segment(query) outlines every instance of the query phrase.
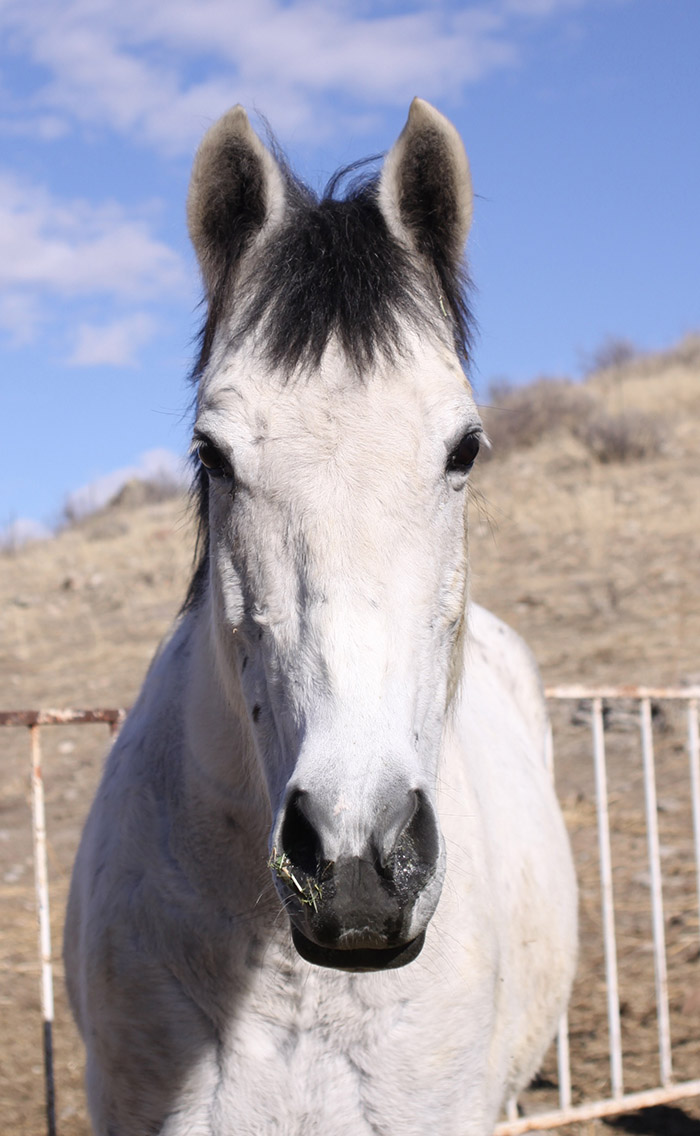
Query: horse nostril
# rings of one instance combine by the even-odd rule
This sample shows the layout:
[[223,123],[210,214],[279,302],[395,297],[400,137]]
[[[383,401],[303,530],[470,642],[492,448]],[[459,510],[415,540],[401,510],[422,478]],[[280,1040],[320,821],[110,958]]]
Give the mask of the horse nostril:
[[315,876],[318,872],[322,858],[320,842],[316,831],[304,813],[301,804],[304,794],[298,790],[290,798],[287,804],[281,832],[282,850],[293,864],[303,870],[308,876]]
[[390,845],[382,856],[375,860],[376,871],[385,878],[394,880],[407,873],[421,877],[427,877],[433,872],[439,855],[439,833],[434,810],[423,792],[415,789],[409,796],[411,807],[398,829],[394,828]]
[[403,800],[394,800],[391,806],[387,806],[381,817],[380,825],[376,826],[371,839],[371,847],[376,869],[380,875],[392,876],[390,864],[395,852],[412,820],[419,805],[419,793],[410,789]]
[[437,819],[433,808],[422,791],[416,790],[416,796],[417,800],[416,807],[410,820],[399,839],[397,847],[405,842],[412,847],[417,863],[425,870],[432,870],[438,858],[440,845]]

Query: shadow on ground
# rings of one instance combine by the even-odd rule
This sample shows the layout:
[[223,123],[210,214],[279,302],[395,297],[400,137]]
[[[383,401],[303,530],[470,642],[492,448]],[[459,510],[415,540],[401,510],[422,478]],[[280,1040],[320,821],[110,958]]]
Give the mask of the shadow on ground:
[[608,1126],[618,1131],[644,1136],[700,1136],[700,1120],[690,1117],[681,1108],[666,1106],[656,1106],[647,1109],[621,1116],[607,1122]]

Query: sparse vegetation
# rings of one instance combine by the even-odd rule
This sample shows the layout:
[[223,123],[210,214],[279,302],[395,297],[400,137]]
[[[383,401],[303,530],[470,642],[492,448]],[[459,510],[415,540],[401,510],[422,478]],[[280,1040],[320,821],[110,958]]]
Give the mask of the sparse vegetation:
[[[564,432],[581,442],[592,458],[601,463],[640,461],[664,451],[668,430],[657,414],[650,414],[634,406],[625,406],[622,388],[622,374],[618,372],[615,387],[618,403],[622,397],[623,407],[606,405],[611,401],[609,385],[601,387],[602,375],[608,381],[617,367],[628,378],[647,373],[647,362],[627,341],[610,340],[596,353],[597,369],[586,381],[576,383],[569,378],[539,378],[519,388],[503,380],[491,386],[489,404],[484,409],[486,428],[492,443],[491,456],[498,458],[515,450],[531,448]],[[685,357],[698,351],[697,340],[689,337],[670,357],[685,365]],[[639,360],[639,367],[629,367],[632,359]]]
[[584,357],[584,373],[588,375],[601,371],[621,367],[639,356],[640,352],[632,341],[627,338],[609,335],[604,338],[600,345]]
[[183,494],[183,483],[167,473],[162,473],[156,477],[144,478],[135,477],[128,480],[102,505],[88,508],[82,503],[76,508],[69,499],[62,511],[61,527],[71,527],[80,524],[90,517],[119,509],[133,509],[170,500]]
[[146,479],[134,478],[128,481],[107,503],[106,509],[125,508],[138,508],[145,504],[154,504],[172,499],[181,496],[183,492],[183,483],[170,476],[164,474],[159,477]]
[[561,429],[573,432],[580,420],[589,417],[595,404],[590,394],[581,386],[567,379],[550,379],[542,377],[520,388],[502,382],[491,388],[489,405],[485,409],[487,431],[493,447],[492,456],[500,456],[514,449],[532,447],[546,435]]
[[601,463],[640,461],[665,449],[665,435],[660,422],[644,412],[632,409],[616,414],[610,414],[602,409],[576,425],[573,433],[585,444],[592,455]]

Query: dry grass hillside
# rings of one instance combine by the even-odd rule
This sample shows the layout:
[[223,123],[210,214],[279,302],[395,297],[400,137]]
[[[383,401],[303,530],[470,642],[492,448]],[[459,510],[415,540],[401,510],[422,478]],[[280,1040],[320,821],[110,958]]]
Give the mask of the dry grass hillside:
[[636,683],[675,683],[700,672],[700,337],[689,337],[670,353],[632,358],[623,365],[597,372],[581,385],[545,380],[511,392],[498,392],[483,415],[494,442],[493,458],[478,467],[473,478],[475,508],[471,533],[472,594],[515,626],[528,639],[548,681],[599,680]]
[[[678,683],[700,677],[700,338],[692,336],[668,353],[630,358],[595,372],[582,384],[542,380],[517,390],[496,389],[483,413],[495,448],[472,475],[472,594],[526,635],[547,680]],[[191,561],[193,533],[183,499],[154,500],[136,485],[117,502],[46,541],[0,554],[0,708],[128,705],[134,698],[156,645],[182,601]],[[43,1130],[36,938],[27,802],[28,752],[26,730],[3,730],[0,743],[0,1130],[28,1136]],[[623,843],[615,854],[616,881],[625,897],[620,934],[626,1038],[630,1044],[631,1088],[655,1083],[653,1010],[642,982],[652,964],[640,921],[649,904],[643,838],[636,811],[641,781],[623,733],[611,755],[611,792],[620,805],[612,824]],[[559,785],[580,869],[583,970],[573,1001],[574,1095],[606,1092],[605,1039],[600,1029],[602,986],[592,786],[574,781],[587,741],[566,741]],[[683,748],[670,722],[662,747],[659,791],[667,813],[661,818],[667,868],[675,882],[666,895],[675,965],[671,978],[674,1039],[680,1038],[688,1069],[697,1069],[700,992],[697,908],[693,899],[688,825]],[[103,726],[44,730],[54,952],[58,956],[64,900],[75,846],[108,740]],[[57,969],[58,1112],[61,1136],[87,1136],[80,1048],[65,1007],[59,962]],[[699,1133],[698,1111],[674,1119],[628,1132]],[[555,1074],[549,1062],[542,1091]]]

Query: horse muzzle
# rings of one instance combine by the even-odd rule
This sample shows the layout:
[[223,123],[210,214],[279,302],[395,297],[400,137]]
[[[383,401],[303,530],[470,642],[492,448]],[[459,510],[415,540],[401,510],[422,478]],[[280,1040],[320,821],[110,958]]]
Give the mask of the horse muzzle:
[[303,959],[318,966],[355,972],[375,971],[399,968],[414,960],[422,949],[425,939],[425,930],[404,945],[394,947],[374,948],[350,948],[324,947],[307,938],[298,928],[292,925],[292,939],[295,947]]
[[423,792],[411,789],[393,808],[383,808],[381,820],[359,853],[343,851],[333,816],[307,793],[298,789],[291,792],[276,831],[277,840],[270,861],[278,890],[291,920],[293,942],[301,957],[317,965],[355,971],[379,970],[400,967],[415,959],[423,946],[425,929],[439,898],[442,880],[441,843],[434,809]]

